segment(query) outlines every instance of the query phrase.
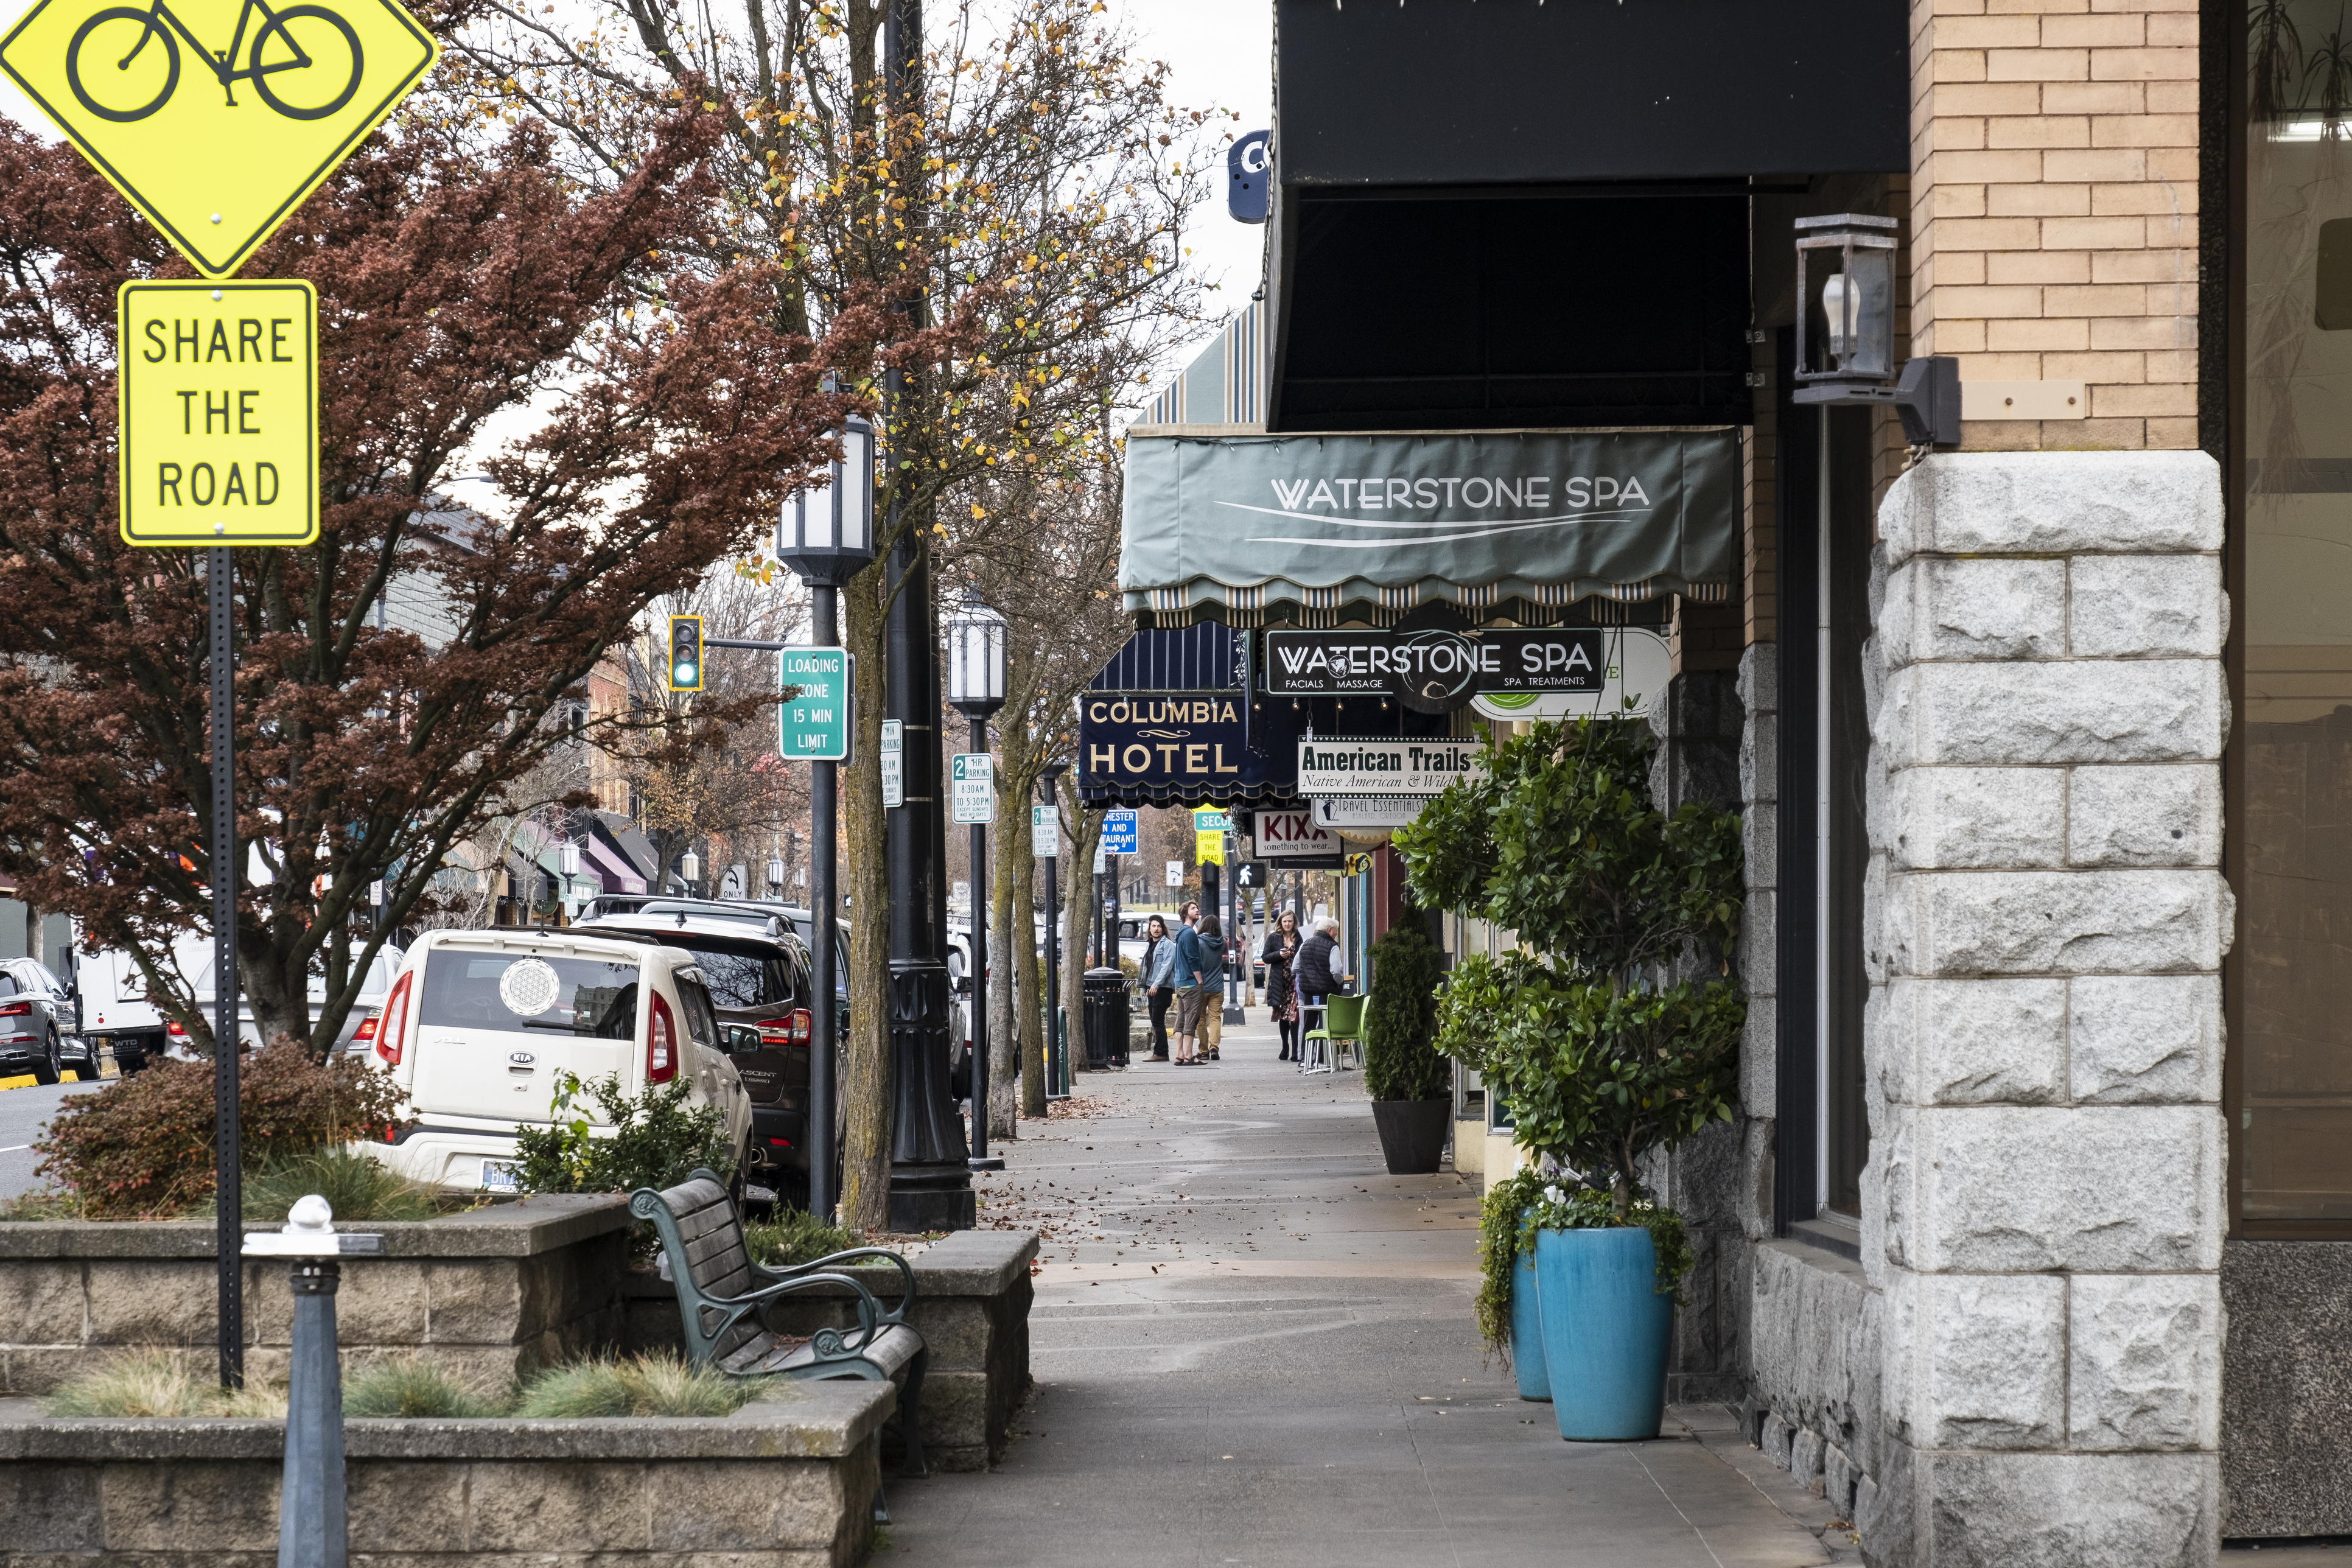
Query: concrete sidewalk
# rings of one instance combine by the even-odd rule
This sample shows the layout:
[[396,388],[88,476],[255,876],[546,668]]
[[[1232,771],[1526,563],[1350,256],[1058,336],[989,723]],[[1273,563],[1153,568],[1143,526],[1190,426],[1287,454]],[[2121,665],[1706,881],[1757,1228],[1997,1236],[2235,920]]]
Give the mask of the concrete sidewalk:
[[1725,1411],[1675,1410],[1664,1440],[1643,1444],[1563,1444],[1547,1405],[1519,1402],[1502,1363],[1484,1360],[1472,1319],[1477,1197],[1462,1178],[1387,1175],[1358,1072],[1303,1079],[1277,1061],[1271,1029],[1228,1030],[1223,1063],[1079,1077],[1079,1116],[1026,1124],[1003,1174],[984,1178],[982,1224],[1038,1228],[1046,1237],[1031,1328],[1037,1390],[997,1471],[892,1483],[888,1562],[971,1567],[1075,1564],[1464,1564],[1508,1562],[1671,1568],[1769,1568],[1859,1560],[1843,1529],[1817,1537],[1829,1513],[1742,1442]]

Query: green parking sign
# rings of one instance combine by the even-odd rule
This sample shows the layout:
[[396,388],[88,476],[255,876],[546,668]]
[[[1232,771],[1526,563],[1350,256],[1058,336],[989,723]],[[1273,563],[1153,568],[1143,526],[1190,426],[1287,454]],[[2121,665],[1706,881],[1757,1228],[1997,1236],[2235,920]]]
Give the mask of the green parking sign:
[[854,659],[843,647],[794,647],[781,652],[780,684],[800,689],[797,696],[780,702],[779,754],[788,760],[846,762],[851,754],[851,703]]

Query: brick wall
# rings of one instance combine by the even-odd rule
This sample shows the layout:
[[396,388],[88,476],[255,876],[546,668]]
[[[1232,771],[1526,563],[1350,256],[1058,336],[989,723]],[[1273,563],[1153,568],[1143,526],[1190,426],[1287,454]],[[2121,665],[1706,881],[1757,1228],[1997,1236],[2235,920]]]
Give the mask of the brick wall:
[[1913,0],[1914,316],[1916,353],[1958,356],[1963,380],[2084,380],[2089,414],[2082,420],[1967,422],[1962,446],[1976,449],[2195,447],[2199,17],[2194,0]]

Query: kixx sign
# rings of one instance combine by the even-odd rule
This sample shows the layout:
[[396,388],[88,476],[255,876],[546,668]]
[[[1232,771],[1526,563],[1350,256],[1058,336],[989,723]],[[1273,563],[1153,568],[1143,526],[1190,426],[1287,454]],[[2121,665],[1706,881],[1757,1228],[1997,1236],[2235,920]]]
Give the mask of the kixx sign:
[[1457,781],[1485,778],[1484,743],[1474,741],[1364,738],[1312,739],[1298,742],[1297,788],[1299,794],[1313,796],[1437,795]]
[[1444,713],[1465,705],[1479,693],[1501,691],[1598,692],[1607,677],[1609,630],[1599,626],[1542,629],[1495,628],[1474,634],[1447,629],[1267,632],[1267,691],[1290,696],[1394,695],[1413,710]]

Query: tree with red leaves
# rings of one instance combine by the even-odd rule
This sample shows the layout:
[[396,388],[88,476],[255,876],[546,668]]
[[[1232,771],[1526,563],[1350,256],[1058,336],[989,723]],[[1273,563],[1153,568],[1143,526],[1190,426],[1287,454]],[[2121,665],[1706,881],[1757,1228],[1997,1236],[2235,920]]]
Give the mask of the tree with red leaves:
[[[384,934],[419,911],[444,858],[490,817],[542,804],[523,799],[596,661],[663,595],[679,592],[767,532],[779,500],[833,452],[828,434],[850,405],[818,388],[823,367],[873,373],[879,342],[910,363],[946,340],[891,334],[878,292],[832,318],[822,343],[791,331],[772,270],[672,267],[670,254],[703,253],[716,191],[706,166],[721,128],[686,103],[650,135],[629,177],[592,193],[553,173],[549,135],[527,121],[486,145],[411,115],[371,142],[271,239],[247,274],[310,279],[319,292],[321,535],[315,546],[235,551],[239,966],[259,1032],[324,1049],[336,1037]],[[189,270],[74,153],[0,126],[0,865],[36,906],[79,916],[89,942],[137,954],[152,992],[207,1052],[211,1035],[167,954],[173,936],[208,925],[210,795],[206,589],[196,552],[128,548],[117,537],[114,310],[120,283]],[[358,922],[382,880],[390,918],[373,930]],[[499,416],[531,433],[491,448]],[[325,1003],[314,1023],[305,994],[322,973]],[[386,599],[429,614],[382,616]]]

